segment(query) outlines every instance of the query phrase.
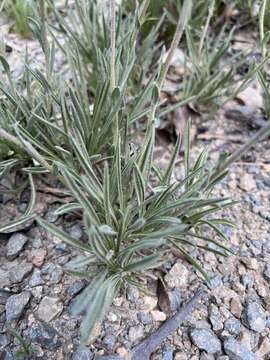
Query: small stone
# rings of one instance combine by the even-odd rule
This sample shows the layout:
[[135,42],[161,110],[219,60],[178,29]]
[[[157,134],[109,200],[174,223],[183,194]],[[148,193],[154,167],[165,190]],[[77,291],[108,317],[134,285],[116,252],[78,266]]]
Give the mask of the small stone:
[[206,329],[193,329],[190,334],[192,342],[200,349],[205,351],[208,353],[212,354],[219,353],[221,350],[221,345],[220,341],[217,337],[213,332],[213,331]]
[[47,253],[46,249],[41,248],[39,249],[34,249],[32,250],[30,255],[32,264],[37,267],[41,267],[43,264]]
[[80,239],[83,235],[83,225],[81,223],[77,223],[73,225],[72,226],[70,229],[70,234],[73,238],[78,239]]
[[29,284],[31,287],[40,286],[38,285],[43,285],[45,282],[41,276],[41,274],[40,270],[36,269],[35,269],[33,273],[29,282]]
[[112,334],[109,334],[105,335],[105,336],[102,341],[107,350],[112,351],[116,343],[117,339],[116,335]]
[[99,356],[95,357],[95,360],[124,360],[119,357],[121,356],[116,355],[108,355],[104,356],[98,355]]
[[246,173],[240,178],[240,188],[245,191],[248,192],[252,191],[252,190],[256,189],[256,183],[254,179],[253,175]]
[[63,304],[61,303],[59,298],[51,297],[45,296],[47,297],[44,297],[39,305],[37,312],[38,318],[47,322],[49,322],[55,318],[62,312],[63,308]]
[[265,278],[270,281],[270,264],[266,264],[266,266],[264,270],[264,274],[263,272]]
[[129,355],[129,354],[126,348],[122,346],[123,347],[119,347],[116,351],[118,355],[119,353],[119,355],[121,358],[122,359],[127,359]]
[[265,337],[262,341],[257,352],[256,351],[256,355],[260,357],[260,358],[264,358],[265,356],[270,354],[270,339],[267,337]]
[[140,296],[138,288],[134,286],[128,285],[127,290],[127,299],[132,302],[134,303],[135,302],[139,299],[139,294]]
[[204,352],[205,353],[202,353],[201,357],[200,355],[200,360],[215,360],[215,356],[212,354],[208,354]]
[[147,325],[148,325],[153,323],[153,319],[151,315],[148,313],[142,312],[138,314],[138,319],[142,324]]
[[152,316],[154,321],[161,322],[165,321],[167,317],[165,313],[157,310],[152,310],[151,313]]
[[261,332],[265,329],[266,325],[266,316],[264,311],[260,304],[256,303],[258,302],[255,302],[248,304],[245,310],[245,319],[250,329],[256,332]]
[[163,349],[162,356],[162,360],[173,360],[173,348],[169,345],[166,344]]
[[8,272],[1,269],[0,270],[0,281],[1,287],[10,286],[10,281]]
[[89,349],[85,348],[81,349],[79,349],[73,353],[72,360],[92,360],[93,358],[93,354]]
[[62,342],[59,338],[58,332],[51,325],[47,323],[43,322],[44,323],[34,323],[31,327],[30,333],[29,336],[31,340],[31,342],[39,344],[44,348],[48,350],[53,350],[58,348],[62,346]]
[[229,357],[230,360],[260,360],[258,356],[249,350],[244,346],[236,340],[234,338],[230,338],[224,342],[224,348],[225,352]]
[[157,302],[158,302],[157,298],[156,298],[149,296],[145,295],[147,296],[144,296],[143,301],[143,305],[141,306],[141,310],[147,311],[151,311],[152,310],[157,306]]
[[53,209],[49,209],[45,215],[45,220],[49,222],[50,223],[55,223],[57,220],[59,216],[57,215],[55,211],[57,209],[51,208]]
[[20,318],[24,310],[30,299],[31,295],[32,294],[28,291],[27,291],[22,292],[22,293],[10,296],[7,301],[5,306],[6,312],[6,321],[9,322]]
[[216,305],[211,304],[210,310],[210,314],[209,318],[212,325],[212,329],[215,331],[219,331],[223,329],[223,319]]
[[30,263],[26,263],[28,262],[24,261],[19,264],[12,267],[10,271],[9,272],[9,278],[12,283],[20,283],[26,276],[30,274],[33,268],[33,265]]
[[67,293],[72,297],[76,295],[81,292],[82,289],[84,289],[87,283],[84,279],[74,281],[69,287],[68,286]]
[[242,313],[243,307],[241,303],[238,299],[232,298],[230,304],[230,308],[231,312],[235,317],[240,318]]
[[237,319],[233,317],[231,317],[225,321],[224,325],[224,329],[227,330],[230,334],[235,335],[239,335],[241,331],[241,322]]
[[257,260],[255,259],[257,258],[251,258],[247,257],[249,258],[243,258],[242,257],[241,262],[245,264],[248,269],[253,270],[257,270],[259,269],[259,265]]
[[28,238],[24,235],[20,233],[14,233],[10,238],[7,244],[7,258],[10,260],[12,260],[16,258],[22,250],[23,250],[24,246],[28,240]]
[[142,338],[144,334],[144,330],[143,326],[139,325],[137,326],[133,326],[129,328],[129,340],[132,342],[134,342]]
[[169,288],[179,288],[184,287],[187,285],[189,274],[188,270],[185,265],[181,262],[177,262],[172,268],[169,272],[169,273],[165,275],[164,279],[166,282]]

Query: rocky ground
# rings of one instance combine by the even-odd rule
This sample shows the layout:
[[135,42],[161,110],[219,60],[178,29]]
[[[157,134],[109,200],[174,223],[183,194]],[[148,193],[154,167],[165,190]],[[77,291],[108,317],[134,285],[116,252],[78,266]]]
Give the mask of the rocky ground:
[[[33,223],[11,234],[0,234],[0,360],[13,359],[16,352],[22,348],[22,343],[7,326],[15,329],[29,345],[30,359],[80,360],[125,358],[132,347],[153,332],[202,286],[206,287],[207,295],[189,318],[152,356],[152,360],[215,360],[243,360],[270,359],[270,235],[269,231],[270,213],[270,146],[269,140],[259,144],[243,158],[232,166],[228,177],[217,189],[218,194],[238,199],[241,203],[225,213],[238,225],[235,230],[226,231],[229,238],[228,245],[236,254],[228,258],[223,258],[212,253],[193,252],[193,256],[197,257],[211,277],[211,286],[206,286],[204,280],[189,264],[175,256],[157,273],[153,273],[147,282],[150,293],[146,295],[135,288],[129,287],[118,296],[102,324],[98,324],[85,349],[79,349],[79,329],[81,318],[72,316],[71,310],[74,300],[87,284],[89,280],[77,278],[63,271],[63,266],[77,254],[73,249],[63,244]],[[248,125],[239,114],[233,117],[225,116],[227,110],[239,106],[231,102],[216,115],[204,114],[197,125],[193,152],[197,153],[202,146],[209,145],[211,158],[215,160],[221,150],[233,150],[255,133],[256,129]],[[81,222],[73,216],[58,217],[53,212],[66,199],[51,191],[52,187],[39,184],[38,189],[38,211],[50,222],[62,227],[78,240],[84,236]],[[23,213],[28,195],[27,191],[20,199],[0,193],[0,218],[3,223],[10,217]],[[165,295],[156,275],[161,275],[168,290]],[[242,98],[242,110],[247,105]],[[257,101],[253,107],[259,106]]]

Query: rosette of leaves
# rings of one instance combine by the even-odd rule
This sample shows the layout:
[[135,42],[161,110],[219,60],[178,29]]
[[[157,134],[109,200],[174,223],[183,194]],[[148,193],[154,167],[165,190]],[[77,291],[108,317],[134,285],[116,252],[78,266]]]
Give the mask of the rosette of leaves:
[[[168,167],[163,171],[156,166],[153,160],[154,136],[154,124],[148,128],[143,146],[138,149],[133,145],[125,146],[119,136],[113,157],[104,163],[99,172],[95,172],[91,159],[87,155],[85,147],[79,142],[77,144],[80,163],[84,173],[79,175],[67,166],[56,164],[75,199],[74,203],[60,207],[56,212],[60,214],[77,209],[83,211],[84,227],[88,242],[83,242],[75,239],[55,226],[38,218],[39,223],[64,242],[82,251],[82,256],[71,261],[67,266],[67,270],[90,279],[90,283],[78,298],[73,309],[75,315],[85,311],[85,316],[81,328],[82,342],[86,342],[96,322],[101,320],[117,294],[126,283],[142,287],[139,281],[139,275],[151,269],[156,269],[167,260],[172,248],[176,249],[208,279],[207,275],[199,263],[190,254],[193,247],[225,256],[230,252],[225,243],[227,238],[220,225],[234,226],[230,221],[216,216],[217,212],[236,203],[227,198],[217,198],[211,195],[214,185],[226,175],[226,170],[220,173],[217,166],[210,167],[206,150],[202,151],[195,163],[191,164],[189,156],[189,126],[187,126],[185,136],[185,177],[180,180],[171,180],[180,149],[180,139],[178,139]],[[220,241],[208,236],[207,228],[211,229],[220,237]],[[155,176],[155,183],[149,180]]]

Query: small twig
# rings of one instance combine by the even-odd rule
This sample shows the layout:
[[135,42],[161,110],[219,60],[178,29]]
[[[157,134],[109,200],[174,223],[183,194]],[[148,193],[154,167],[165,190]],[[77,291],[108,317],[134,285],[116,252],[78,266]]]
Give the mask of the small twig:
[[221,173],[229,166],[233,163],[245,153],[254,145],[260,140],[261,141],[265,138],[270,135],[270,121],[266,126],[262,127],[251,139],[241,146],[234,152],[229,157],[227,160],[225,160],[223,164],[219,167],[218,172]]
[[133,348],[131,355],[131,360],[148,360],[153,352],[157,349],[168,336],[175,332],[181,323],[191,314],[193,310],[201,299],[204,294],[204,290],[198,290],[189,302],[179,309],[177,313],[171,318],[164,323],[156,332],[151,335],[146,339]]

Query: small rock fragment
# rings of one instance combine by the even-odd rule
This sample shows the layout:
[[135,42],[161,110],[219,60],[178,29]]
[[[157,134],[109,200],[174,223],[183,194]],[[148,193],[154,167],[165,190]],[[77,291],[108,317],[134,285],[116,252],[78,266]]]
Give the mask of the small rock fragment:
[[24,310],[30,299],[31,295],[32,294],[28,291],[27,291],[22,292],[22,293],[10,296],[7,301],[5,306],[6,312],[6,318],[7,322],[18,319],[20,318]]
[[270,339],[267,337],[265,337],[262,341],[257,352],[256,351],[256,355],[260,357],[260,358],[264,358],[266,356],[270,354]]
[[35,269],[33,273],[29,282],[29,284],[31,287],[40,286],[38,285],[43,285],[45,282],[41,276],[41,274],[40,270],[36,269]]
[[7,244],[7,258],[10,260],[12,260],[16,258],[22,250],[23,250],[24,246],[28,240],[28,239],[24,234],[20,233],[14,233],[10,238]]
[[137,287],[129,285],[127,288],[127,299],[132,302],[134,303],[135,302],[139,299],[139,291]]
[[139,325],[137,326],[133,326],[129,328],[129,340],[132,342],[134,342],[142,338],[144,334],[144,330],[143,326]]
[[230,334],[234,335],[238,335],[241,331],[241,322],[237,319],[233,317],[231,317],[225,321],[224,325],[224,329],[228,331]]
[[230,308],[231,312],[235,317],[240,318],[242,313],[243,307],[240,301],[240,300],[233,298],[232,297],[230,304]]
[[261,305],[256,302],[254,302],[248,304],[245,310],[245,319],[250,329],[256,332],[261,332],[265,329],[266,325],[266,317],[265,312],[261,306]]
[[41,249],[36,249],[32,250],[31,255],[31,261],[33,265],[37,267],[41,267],[43,265],[45,258],[45,257],[47,253],[46,249],[45,249],[39,248]]
[[212,304],[211,305],[210,310],[210,314],[209,318],[212,325],[213,330],[215,331],[219,331],[223,329],[223,320],[221,315],[218,309],[218,307]]
[[266,266],[264,272],[265,273],[263,273],[265,278],[270,281],[270,264],[266,264]]
[[44,297],[39,305],[37,312],[38,317],[42,320],[49,322],[59,315],[61,313],[63,309],[63,305],[59,298],[51,297],[45,296],[47,297]]
[[12,283],[20,283],[26,276],[30,274],[33,268],[33,265],[30,263],[26,263],[28,262],[24,261],[19,264],[12,267],[10,271],[9,272],[9,278]]
[[148,311],[150,311],[154,309],[157,305],[158,300],[156,300],[158,299],[150,296],[145,295],[143,299],[143,303],[141,307],[140,306],[141,310]]
[[248,192],[252,191],[252,190],[256,189],[256,183],[253,177],[253,175],[246,173],[240,178],[240,188],[245,191]]
[[187,284],[189,275],[188,270],[185,265],[181,262],[177,262],[172,268],[169,272],[169,273],[165,275],[164,279],[170,289],[171,288],[178,287],[178,288],[185,287]]
[[205,351],[210,354],[220,353],[221,349],[221,345],[220,341],[214,333],[209,329],[193,329],[190,334],[192,342],[200,349]]
[[259,265],[257,259],[253,257],[245,257],[247,258],[243,258],[242,257],[241,262],[245,264],[248,269],[253,270],[257,270],[259,269]]
[[107,350],[112,351],[116,343],[117,339],[116,335],[112,334],[107,334],[103,339],[103,341],[102,341]]
[[166,344],[163,349],[162,358],[162,360],[173,360],[173,349],[170,345]]
[[167,317],[166,318],[166,314],[160,311],[156,310],[152,310],[151,313],[152,316],[154,321],[160,322],[165,321]]
[[260,360],[260,358],[255,354],[242,345],[236,340],[234,338],[230,338],[224,342],[224,348],[225,352],[229,357],[230,360]]
[[79,349],[73,353],[72,360],[92,360],[94,355],[93,354],[89,349],[85,348],[83,349]]
[[62,343],[58,333],[54,328],[54,327],[49,324],[44,322],[40,323],[35,323],[31,326],[30,337],[31,341],[40,345],[44,348],[48,350],[53,350],[58,348],[61,347]]

